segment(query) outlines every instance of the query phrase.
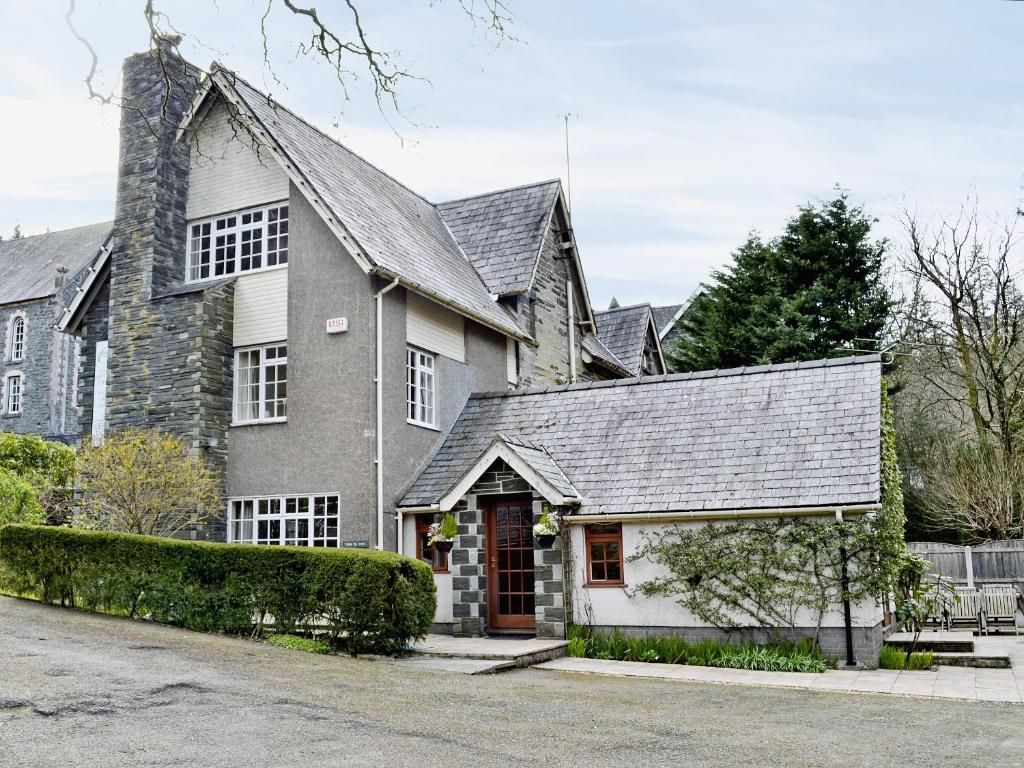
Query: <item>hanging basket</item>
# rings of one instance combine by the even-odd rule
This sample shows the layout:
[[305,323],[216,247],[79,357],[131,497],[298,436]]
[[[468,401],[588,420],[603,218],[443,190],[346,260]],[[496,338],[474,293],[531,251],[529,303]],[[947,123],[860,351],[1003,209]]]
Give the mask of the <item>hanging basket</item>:
[[557,534],[541,534],[536,537],[538,542],[541,547],[546,548],[551,547],[557,538]]
[[447,541],[435,541],[433,544],[434,547],[439,553],[446,554],[450,553],[454,545],[454,541],[449,540]]

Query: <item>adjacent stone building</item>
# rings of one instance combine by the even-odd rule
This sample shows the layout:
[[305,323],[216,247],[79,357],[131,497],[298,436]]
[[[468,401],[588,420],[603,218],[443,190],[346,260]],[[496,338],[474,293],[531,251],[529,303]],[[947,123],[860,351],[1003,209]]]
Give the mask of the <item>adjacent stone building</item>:
[[88,264],[93,260],[110,233],[110,222],[0,242],[0,414],[0,430],[22,434],[37,434],[50,439],[73,441],[79,432],[75,400],[79,344],[75,339],[54,329],[62,308],[74,293]]

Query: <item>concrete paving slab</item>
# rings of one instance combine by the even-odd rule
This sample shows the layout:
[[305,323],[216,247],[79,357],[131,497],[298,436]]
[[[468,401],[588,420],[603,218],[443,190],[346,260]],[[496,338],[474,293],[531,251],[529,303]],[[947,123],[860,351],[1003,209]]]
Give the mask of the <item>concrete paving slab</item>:
[[418,654],[436,657],[512,661],[518,667],[524,667],[564,656],[567,643],[563,640],[515,637],[499,637],[459,638],[447,635],[428,635],[423,641],[413,646],[411,650]]
[[[706,667],[609,661],[566,657],[536,665],[540,670],[697,682],[857,693],[893,694],[930,698],[1006,702],[1024,705],[1024,689],[1008,670],[982,670],[942,667],[938,671],[852,670],[829,670],[822,674],[778,673]],[[983,684],[977,684],[975,672],[986,672]]]
[[417,669],[472,675],[492,674],[516,668],[514,661],[465,658],[452,658],[421,656],[403,659],[396,662],[399,666],[413,667]]

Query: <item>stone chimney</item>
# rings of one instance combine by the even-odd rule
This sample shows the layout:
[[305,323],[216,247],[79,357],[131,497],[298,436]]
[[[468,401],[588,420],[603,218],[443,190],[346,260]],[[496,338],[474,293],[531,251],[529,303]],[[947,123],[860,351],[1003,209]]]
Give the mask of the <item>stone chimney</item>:
[[189,148],[187,142],[176,141],[177,130],[198,89],[202,72],[179,57],[176,40],[164,39],[157,49],[129,56],[123,64],[123,78],[117,195],[114,228],[113,286],[117,286],[120,301],[129,292],[142,301],[184,278],[185,206],[188,188]]
[[161,427],[193,443],[191,431],[198,420],[198,407],[191,399],[198,374],[189,368],[197,353],[186,336],[197,332],[188,322],[201,310],[186,300],[158,299],[171,287],[184,281],[186,228],[185,208],[188,189],[189,143],[175,140],[178,128],[197,91],[201,73],[179,56],[173,41],[162,41],[157,49],[130,56],[124,61],[117,193],[110,259],[107,384],[107,427],[111,433],[130,426]]

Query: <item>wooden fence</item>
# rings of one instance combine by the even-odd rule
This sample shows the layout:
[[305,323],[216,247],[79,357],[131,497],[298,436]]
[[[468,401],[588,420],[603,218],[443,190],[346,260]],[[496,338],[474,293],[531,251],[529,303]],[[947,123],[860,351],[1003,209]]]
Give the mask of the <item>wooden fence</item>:
[[931,542],[908,542],[908,549],[929,561],[934,571],[938,574],[970,586],[989,583],[1015,583],[1024,586],[1024,540],[989,542],[971,547]]

